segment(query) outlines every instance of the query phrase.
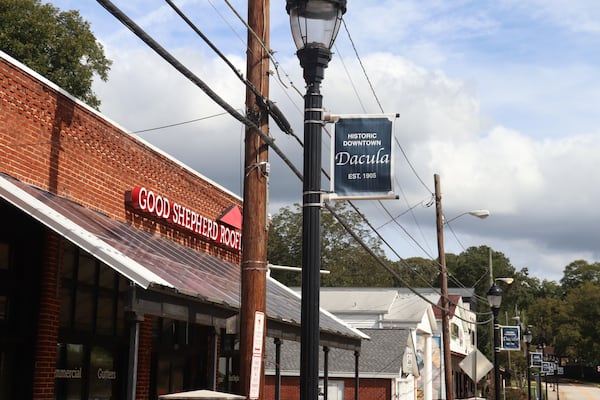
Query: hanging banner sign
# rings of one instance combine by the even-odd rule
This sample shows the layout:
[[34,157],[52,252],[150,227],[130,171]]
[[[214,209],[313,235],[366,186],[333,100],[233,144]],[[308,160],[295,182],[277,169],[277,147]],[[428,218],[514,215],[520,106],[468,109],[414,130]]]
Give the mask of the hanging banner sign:
[[542,362],[542,368],[541,372],[546,374],[547,375],[554,375],[555,366],[553,362],[544,362],[546,361]]
[[541,368],[542,366],[543,358],[543,354],[540,352],[533,352],[529,354],[531,359],[530,362],[530,366],[533,367],[537,367]]
[[332,173],[331,186],[331,199],[392,199],[396,198],[393,185],[394,180],[393,127],[396,115],[353,115],[339,116],[336,121],[332,144],[331,169]]
[[500,326],[501,334],[501,343],[500,350],[516,351],[520,351],[520,326]]

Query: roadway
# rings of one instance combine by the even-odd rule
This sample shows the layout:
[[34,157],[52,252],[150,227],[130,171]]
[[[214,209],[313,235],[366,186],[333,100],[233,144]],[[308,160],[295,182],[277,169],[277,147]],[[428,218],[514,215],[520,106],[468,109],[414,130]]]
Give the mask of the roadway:
[[548,392],[548,400],[600,400],[600,389],[597,385],[585,384],[563,383],[559,383],[559,398],[556,391],[553,392],[549,387]]

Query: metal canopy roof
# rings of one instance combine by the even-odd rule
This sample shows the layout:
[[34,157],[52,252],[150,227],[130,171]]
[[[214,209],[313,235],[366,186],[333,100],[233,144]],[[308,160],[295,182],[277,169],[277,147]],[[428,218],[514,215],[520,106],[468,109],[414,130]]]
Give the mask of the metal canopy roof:
[[[138,229],[126,223],[117,221],[52,193],[33,187],[4,174],[0,174],[0,197],[26,213],[97,258],[144,289],[182,296],[197,302],[231,310],[234,314],[240,309],[240,270],[238,265],[198,251]],[[277,281],[269,277],[267,281],[267,333],[271,336],[295,340],[300,339],[301,304],[299,296]],[[323,310],[320,319],[321,341],[328,346],[346,348],[360,348],[360,340],[367,337]]]

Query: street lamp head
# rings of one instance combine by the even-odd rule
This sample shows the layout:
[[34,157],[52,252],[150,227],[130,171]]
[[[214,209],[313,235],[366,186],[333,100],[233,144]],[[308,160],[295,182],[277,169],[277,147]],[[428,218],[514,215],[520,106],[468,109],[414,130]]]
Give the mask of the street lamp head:
[[510,277],[499,277],[501,278],[497,278],[493,279],[496,281],[500,281],[505,283],[509,285],[510,285],[514,282],[514,278]]
[[448,224],[453,221],[465,215],[470,215],[478,218],[483,219],[487,218],[490,214],[490,210],[485,210],[481,209],[483,210],[475,210],[464,212],[448,220],[446,220],[442,215],[443,223],[444,224]]
[[330,50],[334,42],[340,27],[342,15],[346,12],[346,0],[286,0],[286,9],[290,17],[290,24],[292,33],[297,49],[300,50],[307,48],[321,48]]
[[485,210],[481,209],[483,210],[474,210],[467,213],[478,218],[483,219],[487,218],[490,215],[490,211],[489,210]]
[[498,310],[500,307],[502,300],[502,295],[503,293],[501,289],[494,283],[487,293],[488,303],[489,301],[490,307],[494,310]]
[[527,345],[531,344],[533,336],[533,335],[529,327],[528,326],[525,332],[524,331],[523,338],[524,340]]

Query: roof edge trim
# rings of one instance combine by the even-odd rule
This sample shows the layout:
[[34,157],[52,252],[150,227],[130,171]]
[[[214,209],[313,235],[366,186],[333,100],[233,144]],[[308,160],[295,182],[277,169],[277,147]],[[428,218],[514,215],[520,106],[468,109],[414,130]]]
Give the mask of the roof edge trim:
[[0,196],[12,205],[25,212],[47,227],[91,254],[146,290],[152,284],[158,284],[168,287],[173,287],[169,283],[113,247],[103,241],[63,215],[21,189],[9,181],[6,176],[0,175]]

